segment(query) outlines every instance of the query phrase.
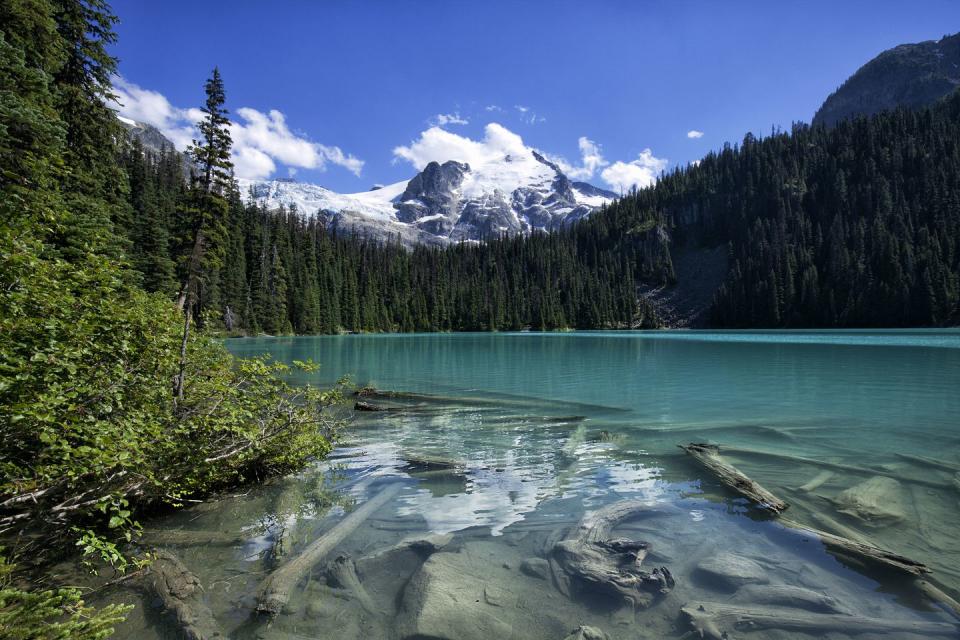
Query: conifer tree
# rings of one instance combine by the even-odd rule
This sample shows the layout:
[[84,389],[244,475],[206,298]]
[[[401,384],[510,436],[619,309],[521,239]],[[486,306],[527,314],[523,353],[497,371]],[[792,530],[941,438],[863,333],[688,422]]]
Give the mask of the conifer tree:
[[182,399],[185,385],[186,353],[190,330],[204,278],[219,266],[223,251],[224,224],[228,209],[227,196],[234,190],[230,154],[232,144],[226,107],[224,85],[216,66],[205,85],[206,100],[203,109],[204,117],[198,125],[200,139],[194,141],[189,154],[198,169],[193,177],[189,205],[182,213],[182,223],[185,227],[186,252],[182,256],[180,293],[176,304],[184,316],[180,371],[174,383],[174,398]]

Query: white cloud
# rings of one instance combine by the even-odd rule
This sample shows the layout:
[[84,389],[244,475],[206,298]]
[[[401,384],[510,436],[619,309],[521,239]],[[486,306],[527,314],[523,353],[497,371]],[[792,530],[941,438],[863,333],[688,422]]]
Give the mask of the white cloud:
[[261,180],[270,177],[276,169],[276,165],[269,155],[253,147],[241,147],[233,150],[232,159],[234,165],[234,169],[237,176],[254,180]]
[[686,133],[687,138],[692,139],[698,139],[704,137],[704,132],[697,130],[691,130]]
[[581,155],[581,165],[576,167],[561,157],[548,156],[550,160],[557,164],[568,177],[575,180],[587,180],[593,177],[596,171],[610,164],[603,156],[599,145],[585,136],[581,136],[578,140],[578,145]]
[[515,105],[515,109],[522,114],[526,114],[530,109],[529,107],[522,105]]
[[441,127],[452,124],[459,125],[465,125],[469,124],[469,120],[460,116],[459,111],[451,114],[437,114],[428,120],[428,124],[431,126],[437,126]]
[[[317,143],[290,131],[282,112],[275,110],[264,113],[252,108],[243,107],[236,110],[239,119],[231,123],[231,136],[233,140],[232,158],[237,176],[242,178],[257,179],[267,178],[277,170],[276,162],[282,163],[295,173],[298,168],[324,170],[327,164],[342,166],[359,177],[364,161],[342,151],[339,147]],[[142,88],[117,76],[113,82],[118,99],[113,106],[121,116],[156,126],[181,151],[186,149],[198,135],[195,126],[205,115],[199,108],[176,108],[160,93]]]
[[317,148],[322,157],[327,161],[333,164],[341,166],[357,176],[359,176],[364,165],[364,161],[357,158],[352,155],[344,153],[338,146],[329,146],[321,144],[316,144]]
[[[398,146],[393,151],[395,161],[406,160],[418,171],[433,161],[442,163],[449,160],[464,162],[476,168],[488,162],[497,161],[510,154],[515,157],[528,156],[536,149],[525,145],[521,137],[497,123],[491,123],[486,126],[483,139],[477,140],[450,132],[438,127],[431,127],[407,146]],[[603,155],[600,145],[584,136],[579,138],[578,145],[581,155],[580,164],[575,166],[562,158],[542,153],[553,162],[570,178],[582,180],[591,178],[599,171],[602,179],[614,189],[620,192],[626,192],[635,187],[640,188],[653,184],[659,175],[668,165],[668,160],[655,157],[649,148],[642,151],[637,158],[629,162],[618,161],[611,164]]]
[[500,107],[497,105],[489,105],[485,107],[485,110],[489,112],[503,112],[504,110]]
[[628,162],[617,161],[603,170],[601,174],[602,179],[616,190],[622,193],[627,192],[634,188],[641,188],[651,185],[656,181],[657,177],[668,165],[668,160],[655,157],[650,148],[643,150],[635,160]]
[[419,138],[407,146],[398,146],[393,151],[396,160],[400,159],[407,160],[419,171],[431,161],[443,162],[449,160],[454,160],[477,166],[493,160],[499,159],[506,155],[519,155],[528,154],[533,150],[524,145],[521,137],[497,123],[486,124],[484,139],[477,141],[445,130],[438,127],[432,127],[421,133]]
[[178,149],[185,149],[191,142],[195,134],[192,124],[196,119],[192,118],[192,110],[183,110],[175,107],[160,93],[142,88],[119,77],[114,77],[114,89],[117,98],[113,106],[121,116],[133,120],[153,125],[172,141]]
[[274,158],[287,165],[311,169],[317,168],[323,161],[314,143],[293,134],[286,125],[285,118],[281,112],[272,109],[267,115],[252,108],[240,108],[236,112],[247,124],[231,123],[231,135],[236,149],[240,150],[248,147],[256,149]]
[[144,89],[117,76],[114,80],[114,92],[117,97],[115,106],[121,116],[138,121],[147,123],[162,129],[169,126],[182,117],[182,112],[172,106],[165,96],[157,92]]

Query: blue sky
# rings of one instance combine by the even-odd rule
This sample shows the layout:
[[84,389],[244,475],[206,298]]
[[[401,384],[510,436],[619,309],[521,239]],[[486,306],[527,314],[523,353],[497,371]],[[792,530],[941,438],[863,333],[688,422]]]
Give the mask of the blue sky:
[[345,193],[409,178],[419,164],[474,141],[487,145],[493,136],[486,125],[496,123],[559,160],[576,176],[602,186],[622,187],[629,179],[642,183],[662,168],[692,161],[749,131],[760,133],[809,119],[825,97],[870,57],[896,44],[934,39],[960,30],[960,3],[954,0],[789,2],[717,0],[689,1],[473,1],[435,0],[226,2],[114,0],[119,41],[112,51],[120,58],[120,91],[127,115],[159,124],[180,142],[188,140],[190,123],[203,99],[202,84],[215,64],[225,78],[228,105],[237,121],[238,172],[253,177],[292,175]]

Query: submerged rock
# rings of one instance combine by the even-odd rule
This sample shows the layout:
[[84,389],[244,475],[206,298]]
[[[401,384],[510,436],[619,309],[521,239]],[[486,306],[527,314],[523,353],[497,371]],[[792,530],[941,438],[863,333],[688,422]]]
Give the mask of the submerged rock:
[[525,574],[532,577],[547,580],[549,576],[550,567],[548,562],[541,558],[528,558],[523,561],[520,566],[520,570]]
[[459,552],[442,551],[431,555],[407,583],[402,594],[396,626],[398,637],[407,640],[419,639],[442,640],[554,640],[565,637],[578,622],[581,612],[572,610],[555,590],[546,587],[542,581],[501,567],[504,549],[500,543],[466,542]]
[[569,634],[564,640],[609,640],[609,636],[601,630],[594,627],[582,625]]
[[362,581],[370,581],[376,584],[388,584],[395,580],[406,580],[416,572],[430,555],[449,545],[453,538],[451,534],[421,534],[408,537],[397,544],[372,555],[363,557],[356,561],[357,570]]
[[[513,631],[511,625],[499,618],[501,606],[488,604],[484,595],[484,586],[482,582],[465,575],[461,554],[443,552],[432,555],[411,579],[404,593],[402,608],[408,617],[402,638],[429,638],[439,640],[488,640],[494,638],[509,638]],[[501,600],[506,596],[499,592],[496,599]]]
[[701,562],[697,568],[697,574],[711,584],[725,590],[733,591],[745,585],[752,584],[765,584],[769,582],[766,572],[758,563],[747,557],[731,553],[720,553]]
[[840,493],[834,500],[839,512],[855,517],[867,523],[877,525],[891,525],[906,519],[905,500],[905,494],[901,483],[892,478],[881,476],[875,476]]

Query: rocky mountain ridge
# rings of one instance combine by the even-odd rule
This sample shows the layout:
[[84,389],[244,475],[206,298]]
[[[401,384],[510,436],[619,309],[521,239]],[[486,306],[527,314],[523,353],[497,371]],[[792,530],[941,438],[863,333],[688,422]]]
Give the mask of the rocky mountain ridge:
[[932,104],[960,87],[960,34],[953,34],[939,40],[900,45],[883,52],[865,64],[828,97],[813,118],[813,124],[832,126],[841,120],[857,115],[868,115],[898,107],[917,108]]
[[616,194],[582,182],[572,182],[558,166],[533,150],[528,157],[506,156],[478,167],[455,160],[429,163],[410,180],[355,194],[341,194],[313,184],[283,179],[264,181],[239,180],[246,200],[263,203],[267,207],[294,206],[304,214],[322,216],[334,230],[359,232],[381,240],[397,238],[405,244],[425,243],[439,245],[462,241],[478,241],[501,234],[512,235],[554,230],[584,217],[616,198]]

